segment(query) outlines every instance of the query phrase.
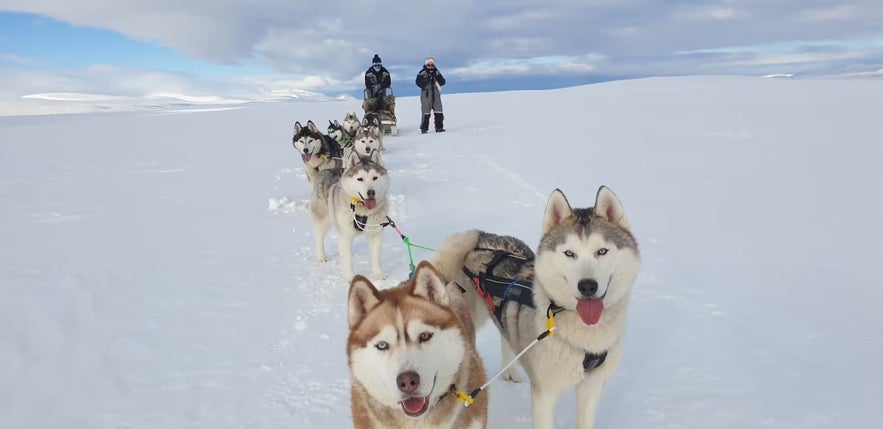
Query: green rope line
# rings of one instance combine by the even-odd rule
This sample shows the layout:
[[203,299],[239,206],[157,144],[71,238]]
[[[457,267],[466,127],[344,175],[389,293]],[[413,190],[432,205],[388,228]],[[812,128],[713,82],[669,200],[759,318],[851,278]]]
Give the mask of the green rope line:
[[409,260],[409,265],[410,271],[409,278],[413,277],[416,267],[414,263],[413,253],[411,248],[414,247],[429,251],[435,251],[435,249],[411,243],[410,239],[400,231],[395,222],[387,215],[387,221],[383,226],[392,226],[395,231],[399,234],[403,242],[406,244],[408,252]]
[[436,249],[431,248],[411,243],[409,238],[406,236],[402,238],[409,247],[414,247],[425,250],[430,251],[436,251]]
[[411,248],[414,247],[430,251],[435,251],[435,249],[423,246],[418,245],[411,243],[409,238],[403,234],[401,237],[403,241],[407,246],[408,253],[409,259],[409,268],[410,270],[409,274],[409,278],[412,278],[416,270],[416,266],[414,262],[412,250]]

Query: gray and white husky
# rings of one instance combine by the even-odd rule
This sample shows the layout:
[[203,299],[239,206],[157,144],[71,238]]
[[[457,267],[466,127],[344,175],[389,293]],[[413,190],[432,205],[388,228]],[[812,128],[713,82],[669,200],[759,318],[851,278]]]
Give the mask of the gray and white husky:
[[314,230],[316,257],[319,262],[326,262],[327,258],[324,245],[325,237],[332,226],[336,229],[338,237],[338,246],[341,263],[346,281],[350,281],[354,275],[352,257],[352,245],[355,237],[364,233],[367,237],[371,256],[372,274],[375,279],[384,279],[387,275],[381,270],[380,257],[383,223],[387,221],[389,177],[385,168],[371,159],[355,156],[349,160],[345,170],[331,169],[320,171],[314,184],[310,205],[311,218]]
[[357,130],[353,141],[352,152],[349,156],[345,155],[344,158],[346,160],[353,156],[370,157],[374,157],[376,162],[385,166],[382,156],[380,153],[382,144],[381,143],[382,136],[378,127],[370,126],[368,127],[361,127]]
[[355,135],[356,130],[361,127],[361,122],[358,118],[357,114],[355,112],[351,113],[347,113],[341,125],[342,125],[346,133],[351,137]]
[[[593,428],[598,403],[605,381],[614,372],[621,355],[629,292],[636,278],[640,264],[639,252],[620,201],[610,189],[602,186],[597,193],[594,208],[572,208],[562,192],[556,189],[549,198],[544,216],[542,237],[536,255],[520,239],[474,230],[450,236],[438,252],[433,264],[443,276],[466,288],[465,297],[473,309],[473,322],[479,326],[488,318],[492,318],[503,336],[503,359],[505,364],[547,329],[547,315],[553,315],[555,330],[526,353],[520,361],[531,381],[533,428],[552,428],[556,404],[561,394],[570,387],[575,387],[577,396],[577,428]],[[519,381],[513,366],[505,376],[512,381]]]
[[373,132],[377,135],[377,139],[378,145],[377,149],[381,151],[385,150],[383,143],[383,137],[384,133],[381,120],[377,115],[371,112],[365,114],[361,124],[362,128],[367,128]]
[[300,122],[296,122],[294,128],[294,134],[292,142],[295,149],[301,156],[304,163],[306,172],[308,179],[311,183],[315,183],[315,179],[319,171],[331,169],[339,169],[342,165],[342,159],[343,155],[340,146],[336,140],[320,132],[314,123],[310,120],[305,128]]

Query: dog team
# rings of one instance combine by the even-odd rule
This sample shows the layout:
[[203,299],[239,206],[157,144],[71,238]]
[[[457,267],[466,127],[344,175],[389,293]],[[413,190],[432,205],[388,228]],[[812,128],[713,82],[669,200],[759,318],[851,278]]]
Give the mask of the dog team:
[[[605,383],[620,362],[629,294],[640,267],[640,255],[621,201],[607,186],[598,188],[592,208],[573,208],[562,191],[555,189],[548,198],[542,222],[542,236],[535,250],[516,237],[469,230],[448,236],[431,260],[420,262],[409,279],[392,288],[378,289],[369,278],[353,273],[352,241],[363,233],[368,240],[373,280],[386,279],[380,263],[382,231],[387,224],[389,177],[381,156],[383,127],[368,114],[361,122],[353,112],[340,121],[331,121],[324,135],[312,121],[295,123],[293,145],[302,158],[311,188],[310,214],[315,236],[316,261],[326,262],[325,237],[333,226],[338,234],[338,253],[345,280],[350,282],[347,305],[350,330],[346,348],[351,376],[351,409],[354,428],[488,428],[488,395],[482,393],[498,376],[515,383],[522,380],[513,362],[518,361],[530,381],[532,427],[552,429],[557,401],[567,389],[576,389],[577,428],[594,428],[597,406]],[[477,350],[475,332],[490,319],[501,333],[502,371],[489,379]]]

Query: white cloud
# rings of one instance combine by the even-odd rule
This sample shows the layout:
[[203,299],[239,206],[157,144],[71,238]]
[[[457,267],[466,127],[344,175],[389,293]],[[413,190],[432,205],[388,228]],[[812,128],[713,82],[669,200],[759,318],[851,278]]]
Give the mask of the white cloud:
[[597,54],[579,57],[567,57],[563,56],[541,57],[517,60],[509,59],[493,59],[472,63],[465,67],[454,68],[448,74],[455,75],[462,79],[480,79],[493,77],[501,74],[512,75],[524,75],[547,74],[553,75],[589,73],[597,69],[595,63],[601,62],[605,59]]
[[840,5],[835,7],[812,9],[801,12],[799,16],[801,20],[810,22],[829,21],[841,21],[850,19],[855,17],[858,11],[853,5]]
[[505,15],[491,18],[487,24],[487,28],[494,31],[498,31],[517,32],[522,30],[526,27],[541,25],[545,25],[546,22],[554,22],[558,15],[550,9],[541,9],[539,10],[528,10],[518,13],[510,15]]
[[676,11],[674,15],[676,20],[691,22],[724,21],[747,18],[750,15],[744,11],[730,7],[708,6],[691,7]]
[[[255,3],[236,0],[81,0],[76,2],[0,0],[0,10],[37,13],[73,24],[110,29],[134,39],[158,42],[193,58],[216,64],[248,63],[272,69],[275,74],[220,81],[157,70],[155,74],[118,66],[93,76],[86,70],[57,73],[50,86],[41,78],[22,82],[24,87],[47,87],[34,92],[83,92],[91,83],[128,93],[149,93],[152,87],[171,86],[177,91],[196,94],[212,91],[290,91],[298,88],[321,92],[348,91],[359,87],[361,76],[376,52],[394,74],[412,76],[427,55],[434,55],[454,76],[464,79],[536,74],[585,74],[624,75],[763,72],[749,69],[793,60],[805,65],[830,60],[829,70],[850,60],[863,64],[879,63],[880,46],[841,45],[837,54],[806,53],[801,47],[805,40],[858,41],[879,38],[879,22],[883,22],[883,3],[878,0],[847,0],[832,8],[830,0],[786,0],[771,2],[747,2],[732,0],[700,0],[687,6],[665,0],[552,0],[539,3],[527,0],[450,0],[445,3],[415,3],[410,0],[389,0],[366,3],[362,0],[310,1],[263,0]],[[786,42],[796,46],[765,54],[712,51],[742,46],[761,46]],[[554,64],[543,64],[544,58],[566,58]],[[5,66],[15,63],[15,57],[7,57]],[[16,87],[0,90],[16,92]]]
[[840,52],[836,53],[801,53],[773,54],[759,55],[755,58],[749,60],[739,61],[733,61],[732,64],[736,66],[784,65],[795,64],[818,63],[859,58],[858,54],[850,52]]
[[31,60],[27,58],[18,55],[12,54],[0,54],[0,61],[3,61],[18,64],[27,64],[31,62]]

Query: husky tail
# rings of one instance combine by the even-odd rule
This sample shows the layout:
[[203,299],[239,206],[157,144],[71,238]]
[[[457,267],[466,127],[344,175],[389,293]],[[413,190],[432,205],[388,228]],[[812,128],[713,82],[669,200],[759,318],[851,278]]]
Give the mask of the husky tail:
[[[480,329],[490,317],[492,310],[499,329],[504,332],[500,312],[505,304],[498,297],[490,298],[487,293],[488,281],[497,286],[516,283],[507,279],[518,279],[528,282],[533,280],[535,254],[524,242],[514,237],[492,234],[477,230],[472,230],[453,235],[447,238],[436,254],[436,258],[433,263],[439,273],[450,282],[448,286],[449,295],[454,296],[458,295],[462,296],[461,306],[468,309],[475,330]],[[506,366],[514,357],[514,351],[504,339],[501,343],[501,365]],[[518,371],[513,367],[506,371],[503,378],[515,382],[520,382]],[[527,305],[532,306],[532,293],[524,293]],[[482,284],[484,294],[480,296],[478,290],[478,283]],[[493,299],[493,305],[488,303],[488,299]],[[476,280],[478,275],[485,280]],[[521,295],[523,291],[519,291],[516,295]]]
[[471,279],[465,275],[463,269],[466,258],[478,247],[479,237],[484,233],[478,230],[471,230],[450,235],[438,250],[432,263],[440,275],[449,282],[455,283],[448,285],[449,296],[462,296],[461,306],[470,315],[463,319],[471,319],[474,330],[478,330],[488,320],[489,312],[483,301],[480,300]]
[[[489,264],[495,265],[495,273],[514,279],[518,278],[531,280],[533,276],[533,267],[534,253],[527,245],[517,238],[492,234],[477,230],[471,230],[449,236],[437,252],[433,264],[441,275],[450,282],[454,282],[460,288],[454,287],[463,297],[463,306],[469,311],[476,330],[483,326],[490,314],[487,304],[477,293],[475,283],[463,270],[473,273],[487,272]],[[501,259],[497,256],[503,253],[511,258]]]

